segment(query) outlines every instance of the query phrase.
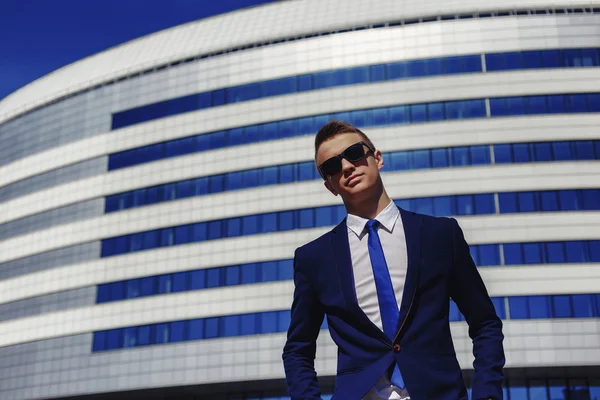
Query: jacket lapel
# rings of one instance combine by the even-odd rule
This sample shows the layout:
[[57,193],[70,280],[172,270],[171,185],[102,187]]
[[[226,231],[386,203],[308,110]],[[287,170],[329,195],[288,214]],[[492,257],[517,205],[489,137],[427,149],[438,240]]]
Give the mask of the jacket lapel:
[[389,342],[384,333],[370,320],[359,306],[356,293],[355,284],[349,245],[346,218],[332,230],[331,239],[331,243],[338,276],[341,285],[343,297],[351,316],[356,316],[357,321],[363,328],[382,341]]
[[421,263],[421,225],[422,221],[421,216],[411,212],[399,208],[404,229],[406,243],[407,247],[408,263],[407,273],[403,292],[400,310],[400,314],[397,328],[397,332],[402,329],[404,322],[408,316],[411,307],[417,290]]

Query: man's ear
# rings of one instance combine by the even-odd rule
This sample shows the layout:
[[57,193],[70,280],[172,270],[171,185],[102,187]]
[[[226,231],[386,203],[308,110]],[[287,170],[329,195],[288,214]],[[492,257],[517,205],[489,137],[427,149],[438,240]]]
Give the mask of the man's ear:
[[338,196],[338,192],[333,187],[328,179],[324,181],[324,185],[334,196]]
[[376,161],[378,169],[378,170],[382,170],[384,167],[384,160],[381,151],[377,149],[377,150],[374,151],[374,157]]

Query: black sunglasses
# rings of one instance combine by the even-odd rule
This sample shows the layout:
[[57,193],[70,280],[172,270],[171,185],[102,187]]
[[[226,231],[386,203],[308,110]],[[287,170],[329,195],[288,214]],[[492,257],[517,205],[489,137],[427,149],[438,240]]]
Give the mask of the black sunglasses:
[[323,162],[318,168],[319,173],[324,180],[326,180],[328,176],[333,176],[342,171],[342,158],[343,158],[351,162],[355,162],[361,160],[369,152],[365,150],[364,146],[366,146],[370,152],[374,152],[374,149],[368,144],[362,141],[360,141],[350,146],[338,155],[330,158]]

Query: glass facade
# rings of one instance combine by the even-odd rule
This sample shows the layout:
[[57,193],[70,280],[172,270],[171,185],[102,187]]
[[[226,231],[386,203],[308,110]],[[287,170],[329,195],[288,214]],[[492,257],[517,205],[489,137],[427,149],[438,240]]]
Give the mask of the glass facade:
[[[486,118],[485,99],[466,99],[440,102],[398,105],[394,106],[346,111],[245,126],[172,140],[132,149],[110,155],[108,169],[113,170],[173,157],[234,146],[314,134],[327,122],[334,119],[346,121],[360,128],[400,125],[479,118]],[[600,113],[600,93],[588,94],[525,96],[490,98],[490,117],[567,113]]]
[[[503,389],[503,400],[600,400],[600,379],[583,377],[556,379],[543,379],[510,377],[506,379]],[[247,390],[230,393],[227,399],[234,400],[290,400],[290,396],[274,395],[277,390]],[[331,400],[332,396],[328,383],[321,393],[321,400]],[[206,395],[186,394],[185,400],[204,400]],[[162,400],[182,400],[181,395],[172,395],[164,394]],[[467,390],[470,399],[472,390],[469,386]]]
[[59,168],[37,175],[14,182],[5,186],[0,187],[0,203],[29,194],[31,193],[88,177],[99,175],[106,172],[107,166],[107,156],[87,160],[82,162]]
[[[344,205],[337,205],[264,213],[175,226],[104,239],[102,243],[101,257],[106,257],[169,246],[265,233],[331,226],[336,225],[346,216]],[[505,208],[500,208],[500,213],[562,211],[573,211],[575,206],[580,210],[600,210],[600,189],[582,189],[584,190],[501,193]],[[439,216],[482,215],[497,213],[493,192],[482,194],[470,194],[394,200],[398,206],[411,211]],[[515,199],[520,199],[520,195],[544,198],[547,203],[535,204],[531,209],[521,207],[520,201],[515,207]],[[565,199],[564,203],[558,199]]]
[[[172,293],[221,287],[290,280],[293,280],[293,259],[257,262],[164,274],[102,284],[98,286],[96,303],[102,303]],[[487,267],[509,265],[575,263],[600,263],[600,240],[589,241],[538,242],[470,245],[471,256],[478,267]]]
[[583,140],[581,141],[566,141],[527,143],[499,144],[494,144],[494,162],[498,164],[526,162],[543,162],[560,161],[583,160],[592,160],[600,158],[600,140]]
[[[403,209],[438,216],[456,216],[468,238],[475,238],[469,250],[483,277],[498,315],[504,320],[507,356],[504,398],[515,400],[600,400],[599,348],[600,286],[595,269],[600,263],[600,188],[597,181],[600,152],[599,47],[593,39],[600,8],[555,4],[552,9],[506,9],[506,4],[427,3],[428,16],[418,14],[424,5],[410,0],[400,8],[394,0],[378,0],[363,14],[345,0],[308,1],[297,0],[226,14],[135,40],[56,71],[0,101],[0,400],[32,400],[89,397],[144,400],[155,395],[166,400],[288,399],[280,357],[290,316],[284,291],[292,286],[294,249],[341,221],[347,212],[331,198],[322,201],[311,150],[286,145],[311,147],[310,136],[331,119],[341,119],[359,127],[386,151],[384,172],[403,171],[385,176],[386,186]],[[334,394],[337,352],[323,321],[317,353],[317,371],[326,400]],[[467,386],[472,386],[471,346],[461,312],[451,300],[447,310]],[[154,207],[145,206],[195,196],[205,198]],[[505,277],[521,282],[507,293]],[[167,162],[119,171],[159,160]],[[524,282],[535,271],[545,275]]]
[[487,71],[515,70],[524,69],[555,68],[565,68],[576,67],[599,66],[599,54],[598,49],[588,48],[583,49],[538,50],[529,51],[498,53],[485,55]]
[[[163,344],[184,341],[210,339],[286,332],[289,325],[290,315],[289,309],[259,313],[219,316],[130,327],[94,332],[93,351],[97,352],[132,347]],[[492,301],[500,318],[507,319],[505,303],[508,298],[511,319],[560,318],[600,318],[600,294],[582,294],[580,295],[552,295],[508,297],[509,298],[493,297]],[[465,321],[455,303],[451,301],[449,318],[450,322]],[[327,322],[325,318],[320,329],[328,329]]]
[[508,384],[504,389],[504,400],[595,400],[600,399],[600,380],[593,378],[589,379],[583,378],[559,379],[520,379],[516,378],[506,383]]
[[[496,163],[542,162],[559,161],[590,160],[600,159],[600,140],[593,141],[570,141],[469,146],[398,151],[382,153],[386,163],[385,172],[438,168],[447,168],[463,166],[488,165]],[[250,188],[321,179],[313,161],[302,162],[251,169],[189,179],[111,195],[106,197],[105,208],[106,213],[183,198]],[[494,153],[494,163],[491,156]]]
[[[294,76],[224,88],[167,100],[115,113],[112,119],[112,130],[144,122],[192,111],[262,98],[341,86],[446,75],[482,72],[481,54],[450,57],[422,59],[347,68]],[[487,71],[584,67],[596,67],[600,65],[599,58],[600,50],[592,48],[584,49],[564,49],[485,54]],[[434,110],[438,117],[441,111]]]
[[[361,128],[402,124],[421,123],[445,120],[452,120],[478,118],[486,118],[485,103],[484,99],[471,99],[465,100],[395,106],[349,111],[290,119],[240,127],[222,131],[210,132],[133,149],[109,155],[109,170],[113,170],[182,155],[259,142],[268,141],[313,134],[319,130],[324,124],[333,119],[343,120]],[[436,110],[431,112],[431,120],[428,109]]]

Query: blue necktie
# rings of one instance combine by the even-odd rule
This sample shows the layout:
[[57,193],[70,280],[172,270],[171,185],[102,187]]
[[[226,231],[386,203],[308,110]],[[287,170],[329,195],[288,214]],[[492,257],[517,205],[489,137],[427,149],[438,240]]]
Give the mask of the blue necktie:
[[[377,231],[379,223],[377,220],[369,220],[366,225],[368,229],[368,249],[374,275],[383,327],[384,334],[391,340],[393,340],[396,332],[396,328],[399,318],[399,311],[390,275],[381,244]],[[398,365],[396,364],[390,379],[391,383],[402,389],[405,387]]]

